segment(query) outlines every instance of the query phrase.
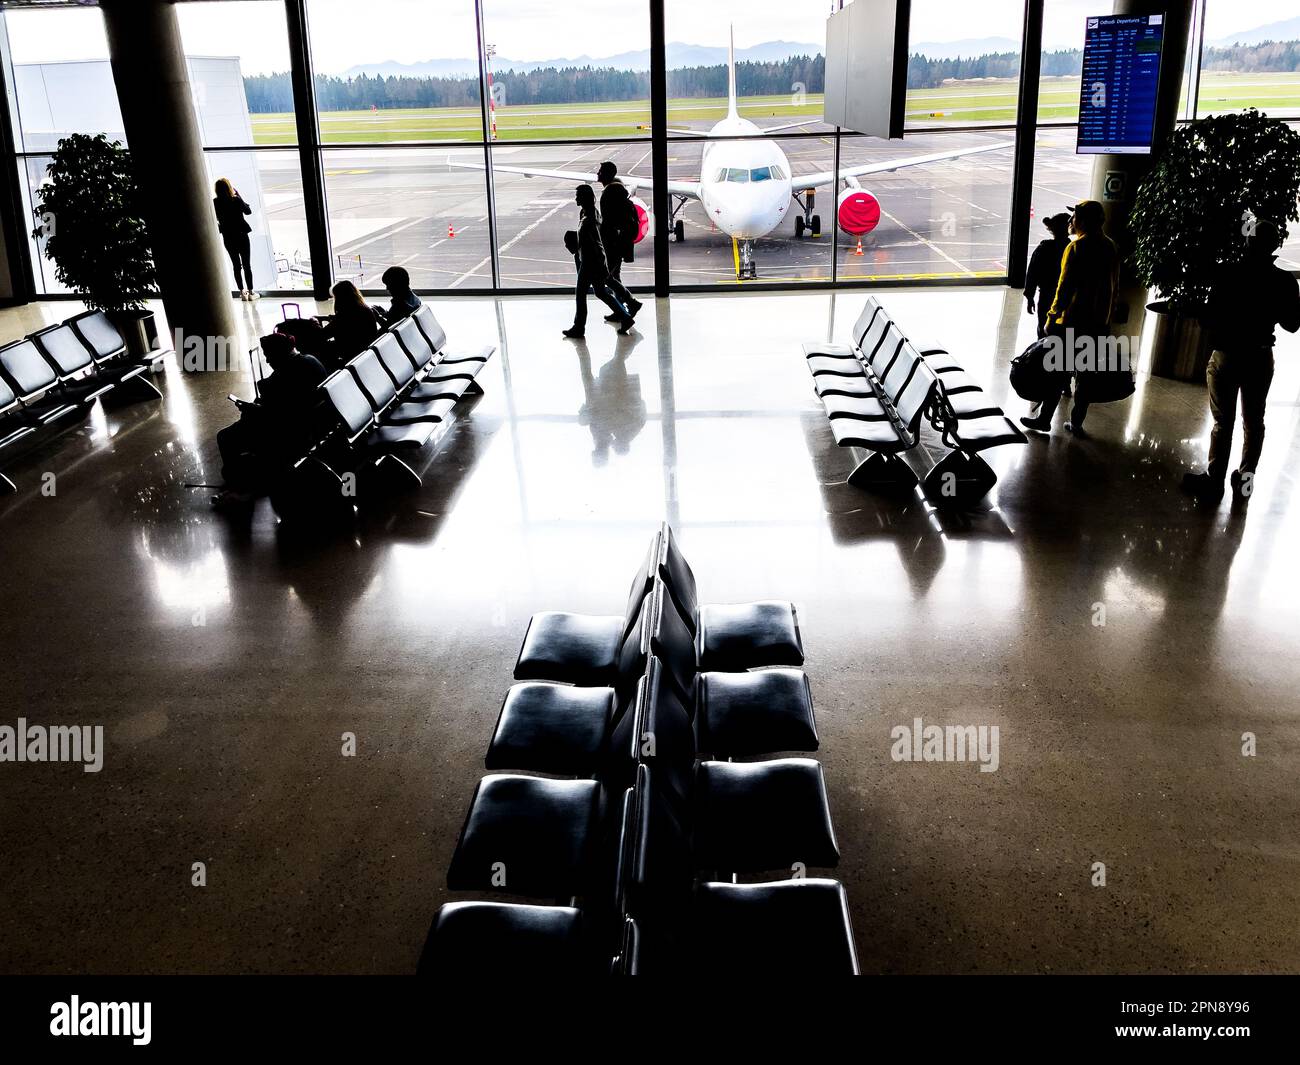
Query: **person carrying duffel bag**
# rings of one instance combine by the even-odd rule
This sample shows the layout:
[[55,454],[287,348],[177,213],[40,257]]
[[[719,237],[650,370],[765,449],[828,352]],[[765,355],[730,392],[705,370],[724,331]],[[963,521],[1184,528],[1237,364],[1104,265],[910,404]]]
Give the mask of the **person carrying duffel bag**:
[[[1048,313],[1048,338],[1059,337],[1064,355],[1077,355],[1082,338],[1096,338],[1108,336],[1119,280],[1119,254],[1114,242],[1103,232],[1105,214],[1101,202],[1090,200],[1075,205],[1069,225],[1073,240],[1062,256],[1061,271],[1053,303]],[[1026,428],[1041,432],[1050,431],[1056,406],[1067,390],[1069,374],[1065,374],[1060,388],[1037,404],[1030,415],[1019,420]],[[1076,389],[1067,429],[1077,436],[1084,436],[1083,424],[1090,402],[1095,400],[1089,396],[1090,385],[1082,385]],[[1102,389],[1093,389],[1094,397]],[[1075,352],[1067,351],[1073,345]]]

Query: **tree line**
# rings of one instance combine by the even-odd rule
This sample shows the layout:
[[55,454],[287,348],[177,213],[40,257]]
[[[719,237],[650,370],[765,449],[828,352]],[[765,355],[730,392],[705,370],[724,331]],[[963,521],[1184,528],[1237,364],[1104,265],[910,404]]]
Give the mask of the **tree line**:
[[[346,78],[320,74],[315,79],[318,108],[329,111],[405,108],[475,107],[480,103],[477,77],[383,76],[362,74]],[[584,66],[492,73],[502,101],[508,105],[591,103],[646,99],[649,95],[649,74],[644,72]],[[743,96],[784,95],[796,92],[819,93],[824,90],[825,64],[824,56],[795,56],[779,62],[737,62],[738,93]],[[908,57],[908,88],[936,88],[948,79],[1013,78],[1019,74],[1019,52],[1001,52],[969,57],[939,59],[917,54]],[[1300,70],[1300,40],[1204,49],[1203,70],[1287,72]],[[668,96],[675,98],[715,98],[727,95],[728,72],[725,63],[668,71]],[[294,109],[289,73],[245,76],[244,80],[249,110],[254,113],[290,112]],[[1082,51],[1062,50],[1042,54],[1042,74],[1048,76],[1076,75],[1081,71]]]

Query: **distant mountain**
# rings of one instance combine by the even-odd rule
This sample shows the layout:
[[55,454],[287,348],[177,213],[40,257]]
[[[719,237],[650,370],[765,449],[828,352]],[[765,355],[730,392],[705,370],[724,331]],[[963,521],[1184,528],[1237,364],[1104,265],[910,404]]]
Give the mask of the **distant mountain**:
[[1288,41],[1300,39],[1300,16],[1270,23],[1251,29],[1231,34],[1214,41],[1206,41],[1208,46],[1225,47],[1235,44],[1253,45],[1268,41]]
[[1003,37],[984,37],[986,38],[964,39],[947,42],[923,42],[910,46],[909,51],[914,54],[920,54],[933,59],[952,59],[960,57],[966,58],[990,54],[1020,51],[1020,40]]
[[[373,76],[465,77],[477,75],[477,60],[472,58],[434,59],[409,64],[391,61],[357,64],[341,72],[340,76],[351,77],[364,73]],[[492,64],[494,70],[530,71],[550,67],[593,67],[640,71],[650,69],[649,49],[599,57],[584,56],[525,61],[496,56]],[[666,46],[667,67],[671,69],[722,64],[727,61],[727,47],[703,46],[672,42]],[[824,46],[820,44],[773,41],[737,50],[737,60],[760,62],[782,61],[792,56],[823,54]]]

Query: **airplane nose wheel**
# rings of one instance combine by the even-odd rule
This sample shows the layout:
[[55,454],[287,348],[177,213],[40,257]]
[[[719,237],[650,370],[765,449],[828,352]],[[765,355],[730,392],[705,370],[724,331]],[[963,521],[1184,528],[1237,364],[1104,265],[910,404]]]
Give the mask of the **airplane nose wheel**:
[[811,220],[811,233],[813,237],[819,237],[821,234],[821,222],[820,215],[814,214]]
[[741,241],[739,247],[739,260],[737,274],[738,280],[753,280],[757,278],[757,272],[756,263],[753,257],[751,241]]
[[685,237],[684,222],[681,218],[674,223],[673,232],[674,238],[677,243],[684,242]]
[[797,215],[795,218],[795,234],[796,238],[802,238],[805,230],[805,225],[803,217]]

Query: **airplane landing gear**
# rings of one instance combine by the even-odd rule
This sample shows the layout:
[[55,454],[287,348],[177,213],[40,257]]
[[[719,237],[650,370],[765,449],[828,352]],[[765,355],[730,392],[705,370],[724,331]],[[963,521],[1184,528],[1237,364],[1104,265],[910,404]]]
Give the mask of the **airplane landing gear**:
[[745,240],[739,242],[739,258],[737,268],[737,280],[753,280],[757,278],[757,272],[756,263],[753,257],[752,242]]
[[821,222],[820,215],[814,213],[815,203],[815,191],[810,188],[800,193],[795,193],[794,198],[800,207],[802,214],[796,215],[795,224],[795,234],[797,238],[802,238],[807,231],[813,238],[821,236]]
[[677,217],[688,201],[686,197],[674,195],[669,219],[670,225],[670,232],[674,241],[680,243],[685,240],[684,220]]

